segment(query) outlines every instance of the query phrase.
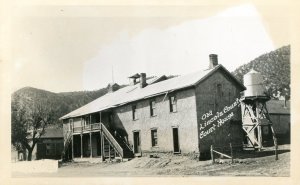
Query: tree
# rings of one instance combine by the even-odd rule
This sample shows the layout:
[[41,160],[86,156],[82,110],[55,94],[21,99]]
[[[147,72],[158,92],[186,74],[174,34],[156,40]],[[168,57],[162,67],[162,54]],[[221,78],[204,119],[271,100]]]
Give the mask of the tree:
[[27,97],[23,97],[20,95],[12,97],[11,110],[11,116],[12,132],[11,139],[12,145],[16,147],[17,150],[27,150],[27,160],[31,161],[32,157],[32,153],[34,148],[39,141],[41,137],[45,132],[45,128],[49,125],[53,124],[54,120],[53,117],[55,111],[50,107],[51,103],[46,99],[36,99]]

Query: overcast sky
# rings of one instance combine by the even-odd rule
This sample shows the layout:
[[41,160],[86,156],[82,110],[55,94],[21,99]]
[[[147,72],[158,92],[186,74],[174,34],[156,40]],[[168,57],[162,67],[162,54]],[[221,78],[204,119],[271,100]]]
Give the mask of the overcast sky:
[[218,6],[132,6],[15,6],[12,23],[13,39],[12,87],[13,91],[26,86],[34,87],[56,92],[87,90],[94,90],[104,87],[112,81],[112,67],[114,81],[120,84],[128,83],[127,77],[135,73],[145,72],[149,76],[165,74],[182,75],[207,68],[208,64],[208,55],[212,53],[218,54],[219,62],[230,71],[254,59],[260,55],[282,46],[289,44],[289,34],[287,30],[289,23],[285,14],[274,14],[279,9],[285,9],[278,5],[273,7],[274,12],[270,11],[270,7],[242,4]]

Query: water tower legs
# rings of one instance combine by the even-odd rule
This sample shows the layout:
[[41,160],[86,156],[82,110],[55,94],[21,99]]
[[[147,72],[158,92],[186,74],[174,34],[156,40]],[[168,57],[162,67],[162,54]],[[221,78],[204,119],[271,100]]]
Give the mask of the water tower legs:
[[[248,98],[248,97],[243,100],[241,104],[242,112],[243,125],[243,129],[246,133],[247,141],[248,139],[248,144],[255,149],[261,150],[263,147],[264,142],[269,140],[273,140],[275,149],[276,160],[278,159],[277,152],[277,148],[278,150],[276,135],[273,128],[266,105],[266,102],[270,99],[262,98]],[[267,137],[270,136],[272,137]]]

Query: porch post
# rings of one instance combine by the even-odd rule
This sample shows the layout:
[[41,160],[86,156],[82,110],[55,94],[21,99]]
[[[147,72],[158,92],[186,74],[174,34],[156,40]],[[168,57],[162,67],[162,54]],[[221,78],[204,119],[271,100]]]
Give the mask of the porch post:
[[72,135],[72,161],[74,158],[74,140],[73,142],[74,138],[73,133]]
[[92,122],[92,118],[90,113],[90,130],[91,128]]
[[109,161],[111,161],[111,151],[110,144],[108,145],[109,147]]
[[103,132],[101,132],[101,151],[102,161],[106,160],[105,159],[104,145],[104,141]]
[[101,111],[100,114],[100,124],[102,122],[101,117]]
[[81,140],[81,158],[83,158],[83,142],[82,144],[83,141],[82,136],[83,138],[82,134],[83,133],[80,134]]
[[90,133],[90,158],[92,158],[92,133],[90,131],[89,135]]

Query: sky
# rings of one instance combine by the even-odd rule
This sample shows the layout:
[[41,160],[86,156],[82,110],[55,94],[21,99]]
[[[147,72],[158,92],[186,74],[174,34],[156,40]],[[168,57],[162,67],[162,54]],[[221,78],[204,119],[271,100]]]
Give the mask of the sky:
[[[185,6],[111,6],[107,5],[97,6],[72,6],[68,5],[58,6],[31,6],[25,5],[15,6],[13,10],[12,29],[13,36],[12,41],[12,91],[28,86],[58,92],[89,90],[94,90],[106,87],[108,83],[115,82],[121,84],[128,84],[128,76],[137,73],[145,72],[147,76],[162,75],[182,75],[208,68],[208,55],[213,53],[218,55],[219,63],[231,71],[243,64],[248,62],[265,53],[289,44],[288,20],[285,14],[275,14],[264,6],[239,3],[240,4]],[[283,7],[276,5],[270,9],[276,10]]]

